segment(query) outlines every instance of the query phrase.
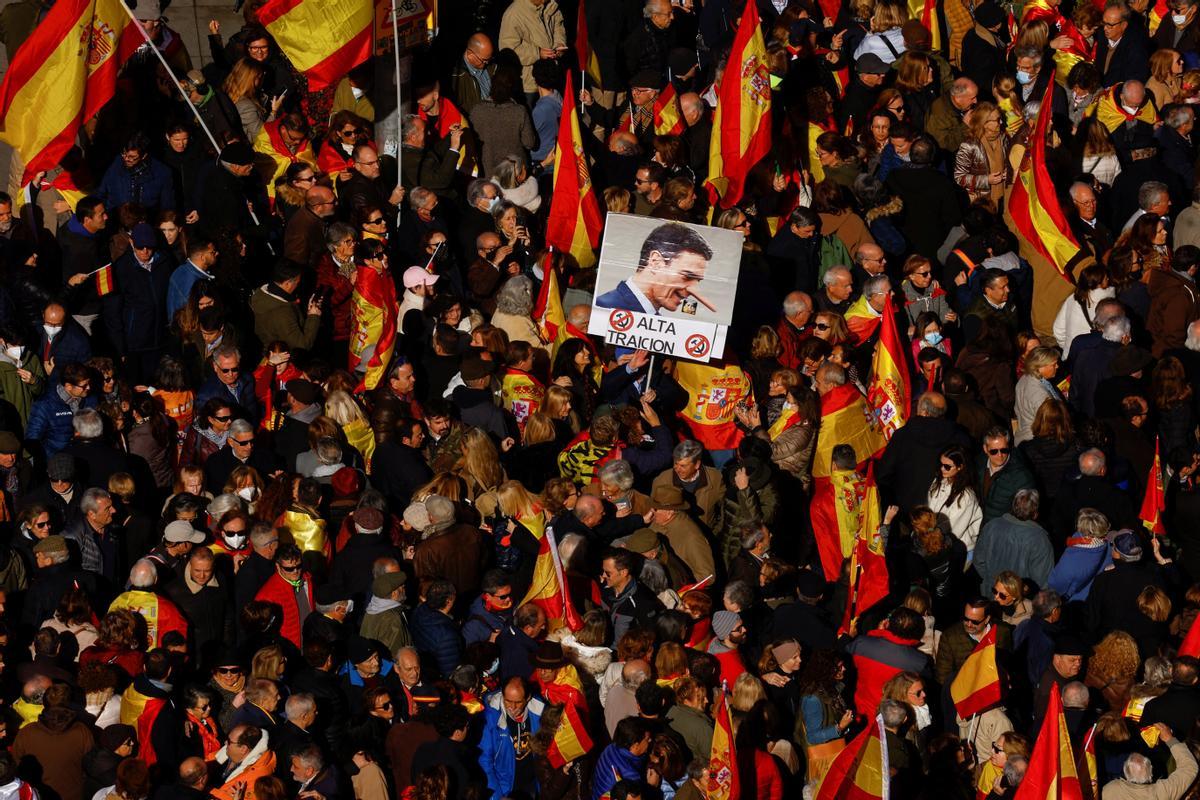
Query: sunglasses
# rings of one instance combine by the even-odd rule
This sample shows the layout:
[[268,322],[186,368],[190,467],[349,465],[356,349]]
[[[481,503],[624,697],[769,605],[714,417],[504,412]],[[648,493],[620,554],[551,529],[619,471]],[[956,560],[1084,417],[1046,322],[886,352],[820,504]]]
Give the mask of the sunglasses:
[[249,446],[254,444],[255,442],[254,438],[243,440],[236,439],[231,437],[230,441],[240,446]]
[[991,747],[993,752],[997,754],[1004,752],[1003,748],[995,743],[992,743]]
[[384,217],[377,217],[379,218],[374,218],[366,220],[366,224],[379,224],[384,222]]
[[510,592],[505,594],[496,594],[492,596],[498,600],[506,600],[511,598],[512,594]]
[[977,626],[984,624],[986,618],[977,620],[965,615],[961,618],[964,624],[969,624]]
[[931,275],[931,271],[927,270],[925,271],[920,271],[912,273],[913,277],[928,277]]
[[297,565],[289,566],[280,565],[279,570],[286,573],[297,573],[301,571],[301,567],[298,563]]
[[993,589],[993,594],[996,599],[1003,601],[1009,599],[1010,595],[1004,591]]
[[1012,449],[1011,447],[1004,447],[1002,448],[996,448],[988,449],[987,452],[990,455],[1008,454],[1011,453]]
[[222,422],[226,422],[232,420],[232,415],[228,414],[223,415],[216,415],[212,417],[213,420]]
[[234,374],[240,372],[240,367],[226,368],[222,368],[218,366],[217,370],[223,374]]
[[940,467],[942,471],[948,471],[955,468],[955,464],[945,462],[941,462]]
[[392,702],[388,701],[376,707],[376,710],[386,711],[387,710],[391,710],[393,706]]
[[215,670],[221,674],[236,674],[242,672],[242,667],[219,667]]
[[818,323],[814,323],[814,327],[818,330],[828,330],[832,327],[829,324],[820,322],[816,322]]
[[48,520],[43,522],[34,522],[33,527],[40,529],[46,529],[50,527],[51,524]]

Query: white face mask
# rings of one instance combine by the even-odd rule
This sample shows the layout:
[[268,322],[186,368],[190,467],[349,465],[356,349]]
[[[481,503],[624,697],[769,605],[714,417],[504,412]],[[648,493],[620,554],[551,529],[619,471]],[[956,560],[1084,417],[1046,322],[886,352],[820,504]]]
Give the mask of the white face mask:
[[355,99],[361,99],[365,93],[362,89],[352,86],[351,89],[352,94]]
[[20,362],[23,356],[24,350],[24,346],[10,346],[5,349],[5,353],[16,362]]
[[353,613],[354,603],[353,599],[347,600],[347,606],[346,615],[348,616]]
[[1186,23],[1187,19],[1187,14],[1172,14],[1171,17],[1173,23],[1178,27],[1182,26]]
[[1137,107],[1133,107],[1123,104],[1121,105],[1122,109],[1128,114],[1132,115],[1136,115],[1139,110]]
[[252,486],[244,487],[237,490],[237,495],[248,502],[252,502],[258,497],[258,491],[256,487]]
[[47,335],[51,337],[55,336],[63,330],[62,326],[56,326],[44,324],[43,328]]
[[503,201],[499,194],[488,201],[488,213],[494,212],[495,208]]
[[245,544],[247,536],[243,533],[239,533],[237,534],[223,534],[222,536],[225,543],[231,550],[240,550]]

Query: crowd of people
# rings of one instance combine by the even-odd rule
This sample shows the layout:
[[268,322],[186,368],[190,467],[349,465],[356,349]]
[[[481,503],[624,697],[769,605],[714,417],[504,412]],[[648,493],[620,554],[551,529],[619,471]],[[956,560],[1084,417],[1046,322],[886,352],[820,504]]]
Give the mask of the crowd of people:
[[[718,799],[753,800],[808,796],[860,733],[882,725],[889,797],[998,800],[1018,794],[1050,702],[1060,701],[1084,797],[1178,800],[1194,790],[1200,739],[1200,661],[1184,640],[1200,612],[1200,295],[1200,202],[1193,135],[1200,92],[1198,0],[963,2],[756,0],[769,71],[771,147],[728,208],[708,190],[716,85],[741,68],[726,62],[746,0],[442,4],[438,36],[411,56],[410,108],[391,147],[376,126],[375,63],[314,91],[258,20],[263,0],[245,0],[245,25],[226,41],[214,20],[204,54],[188,52],[155,2],[137,9],[162,62],[144,46],[123,69],[119,90],[62,164],[0,198],[0,797],[66,800]],[[596,269],[547,244],[560,118],[579,111],[587,180],[603,211],[738,230],[745,236],[727,348],[707,369],[744,377],[753,391],[731,407],[703,398],[730,421],[721,447],[705,446],[679,361],[616,348],[588,329]],[[1080,254],[1063,266],[1073,290],[1046,313],[1045,262],[1003,216],[1039,114],[1049,115],[1044,164]],[[912,385],[902,424],[875,453],[820,438],[835,397],[864,399],[884,319],[894,318]],[[949,688],[982,640],[995,641],[1001,699],[964,719]],[[43,16],[44,0],[14,0],[0,14],[10,62]],[[860,535],[882,542],[872,574],[887,596],[864,608],[848,555]],[[549,336],[534,307],[550,269],[557,273],[566,322]],[[848,530],[843,511],[876,491],[880,529]],[[711,758],[728,731],[734,763]]]

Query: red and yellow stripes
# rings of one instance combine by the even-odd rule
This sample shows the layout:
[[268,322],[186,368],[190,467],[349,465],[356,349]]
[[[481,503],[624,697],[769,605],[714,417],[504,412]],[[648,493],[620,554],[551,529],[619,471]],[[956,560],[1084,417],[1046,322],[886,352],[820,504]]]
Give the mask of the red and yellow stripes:
[[677,92],[673,84],[668,82],[665,88],[660,92],[653,105],[654,123],[655,133],[659,135],[682,135],[686,128]]
[[1046,162],[1046,137],[1052,113],[1052,93],[1056,83],[1052,80],[1047,82],[1046,88],[1026,153],[1023,159],[1010,195],[1009,210],[1018,234],[1035,250],[1048,260],[1064,279],[1073,284],[1066,267],[1080,252],[1059,202]]
[[909,418],[913,394],[910,376],[890,296],[881,317],[879,341],[874,349],[871,378],[867,390],[867,401],[885,438],[889,439]]
[[55,4],[15,56],[0,87],[0,138],[15,148],[26,162],[22,185],[29,182],[35,174],[54,168],[73,145],[80,125],[95,114],[113,96],[120,66],[143,41],[119,0],[63,0]]
[[350,344],[349,368],[353,372],[365,359],[366,363],[363,385],[366,390],[374,389],[382,378],[391,358],[395,343],[397,328],[398,307],[395,284],[390,275],[378,273],[369,266],[358,267],[351,299],[352,313],[352,330]]
[[[576,48],[580,72],[586,75],[591,81],[591,89],[603,90],[599,60],[590,43],[587,24],[586,7],[584,0],[580,0],[577,15]],[[589,88],[585,85],[580,88]]]
[[854,385],[847,384],[834,388],[821,398],[821,420],[812,468],[813,478],[828,478],[831,474],[831,459],[833,447],[838,444],[848,444],[853,447],[860,465],[881,453],[887,442],[874,423],[864,397]]
[[888,796],[890,776],[886,743],[886,735],[881,717],[876,716],[835,759],[817,789],[813,800],[880,800]]
[[1030,757],[1026,774],[1015,797],[1024,800],[1082,800],[1082,791],[1074,754],[1065,720],[1058,683],[1052,683],[1051,692],[1043,722]]
[[721,691],[714,709],[714,729],[710,752],[709,772],[707,798],[711,800],[731,800],[740,796],[740,784],[731,714],[728,702],[728,687]]
[[552,202],[548,217],[546,239],[548,244],[572,255],[581,268],[592,267],[596,262],[595,251],[599,244],[603,221],[590,175],[576,106],[572,75],[568,71],[563,98],[564,102],[556,144]]
[[1149,532],[1155,535],[1165,535],[1165,528],[1162,517],[1165,512],[1165,496],[1162,467],[1160,453],[1161,440],[1156,438],[1155,455],[1146,482],[1146,488],[1142,504],[1139,513],[1139,517]]
[[569,703],[564,705],[561,722],[547,751],[547,757],[554,768],[558,769],[586,754],[593,746],[593,742],[588,733],[576,707]]
[[[564,626],[575,632],[582,627],[582,619],[574,607],[566,587],[566,583],[556,544],[552,530],[545,530],[543,535],[539,537],[539,550],[534,569],[530,587],[521,604],[533,603],[542,608],[547,618],[547,630],[553,631]],[[522,521],[528,528],[528,522]]]
[[346,0],[342,2],[324,2],[320,0],[271,0],[259,11],[259,18],[298,71],[307,75],[310,90],[317,90],[333,84],[371,55],[375,8],[371,0]]
[[952,681],[950,689],[957,713],[961,717],[966,719],[999,703],[1001,699],[1001,686],[996,659],[996,627],[992,626],[972,651]]
[[744,181],[751,168],[769,152],[771,144],[771,99],[770,76],[758,11],[755,3],[747,3],[739,24],[725,71],[717,87],[717,105],[714,113],[709,162],[709,177],[706,183],[711,205],[729,209],[740,200],[744,191]]

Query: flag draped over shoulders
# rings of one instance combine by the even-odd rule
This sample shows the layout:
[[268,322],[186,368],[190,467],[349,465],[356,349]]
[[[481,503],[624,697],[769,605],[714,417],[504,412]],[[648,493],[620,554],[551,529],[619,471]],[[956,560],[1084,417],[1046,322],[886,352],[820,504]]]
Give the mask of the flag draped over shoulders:
[[834,446],[838,444],[848,444],[853,447],[859,464],[865,466],[866,460],[880,455],[887,442],[875,423],[862,393],[854,385],[846,384],[834,388],[821,397],[821,419],[812,466],[813,478],[828,478],[831,474],[831,459]]
[[674,378],[687,395],[687,402],[679,415],[699,443],[710,450],[723,450],[735,448],[744,436],[736,422],[734,414],[737,404],[751,395],[750,381],[739,365],[731,362],[711,362],[707,364],[687,361],[676,361],[674,371]]
[[351,300],[352,314],[349,367],[352,372],[365,363],[364,389],[370,390],[377,386],[387,368],[395,345],[398,309],[395,284],[390,275],[378,273],[372,268],[363,266],[357,269]]

